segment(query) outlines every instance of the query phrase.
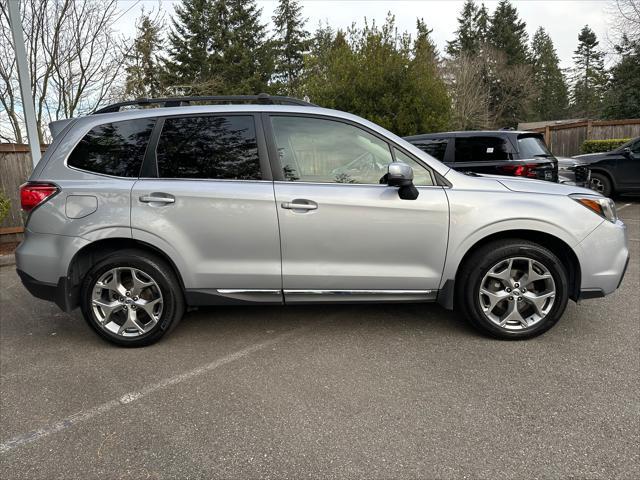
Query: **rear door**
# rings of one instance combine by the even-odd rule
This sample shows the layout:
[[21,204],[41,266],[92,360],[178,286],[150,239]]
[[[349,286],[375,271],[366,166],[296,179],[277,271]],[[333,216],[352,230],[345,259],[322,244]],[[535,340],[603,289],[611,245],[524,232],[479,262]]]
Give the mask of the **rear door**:
[[[265,126],[272,131],[271,153],[282,244],[283,287],[286,301],[417,300],[432,300],[435,296],[440,282],[446,251],[449,215],[447,198],[443,188],[435,185],[433,172],[410,155],[359,125],[328,117],[282,115],[265,116]],[[397,189],[380,182],[393,158],[413,166],[419,197],[415,200],[401,200]]]
[[177,262],[192,304],[215,303],[215,296],[241,296],[255,300],[281,302],[281,270],[278,225],[273,188],[261,126],[252,113],[239,114],[179,116],[160,118],[153,134],[154,147],[145,158],[144,177],[137,182],[132,191],[131,223],[134,237],[164,250]]
[[456,136],[455,139],[454,161],[453,168],[460,171],[467,171],[479,173],[503,175],[508,173],[503,170],[505,166],[509,167],[512,157],[513,150],[507,139],[497,136]]

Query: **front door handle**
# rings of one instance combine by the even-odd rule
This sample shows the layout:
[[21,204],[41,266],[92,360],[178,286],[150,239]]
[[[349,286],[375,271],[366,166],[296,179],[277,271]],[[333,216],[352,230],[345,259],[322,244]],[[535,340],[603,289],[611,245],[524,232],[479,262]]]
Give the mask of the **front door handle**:
[[158,194],[154,193],[149,195],[139,197],[139,201],[145,203],[161,203],[170,204],[175,203],[175,197],[165,194]]
[[318,210],[318,204],[309,200],[301,199],[297,199],[290,202],[284,202],[280,205],[284,209],[299,210],[311,211],[310,210]]

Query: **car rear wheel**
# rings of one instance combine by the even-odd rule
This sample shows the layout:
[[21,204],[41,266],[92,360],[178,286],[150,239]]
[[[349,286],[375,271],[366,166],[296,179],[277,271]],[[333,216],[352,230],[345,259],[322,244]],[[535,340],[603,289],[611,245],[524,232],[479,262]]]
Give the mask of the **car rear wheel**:
[[610,198],[613,194],[613,190],[611,180],[604,174],[592,172],[590,182],[590,188],[595,191],[605,196]]
[[97,263],[85,277],[81,294],[81,307],[85,319],[89,324],[102,338],[121,346],[135,347],[148,345],[157,341],[165,334],[177,325],[184,312],[184,301],[181,288],[171,267],[162,260],[143,251],[129,250],[115,253]]
[[471,323],[481,331],[492,336],[505,339],[524,339],[539,335],[551,328],[562,316],[568,301],[568,275],[562,262],[547,248],[532,242],[515,239],[490,243],[477,251],[466,261],[458,278],[463,280],[456,282],[457,306]]

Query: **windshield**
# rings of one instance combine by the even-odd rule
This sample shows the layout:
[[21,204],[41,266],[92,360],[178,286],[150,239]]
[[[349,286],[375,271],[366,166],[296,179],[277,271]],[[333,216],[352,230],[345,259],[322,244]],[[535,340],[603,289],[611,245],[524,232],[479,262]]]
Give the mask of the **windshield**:
[[518,138],[518,150],[521,158],[532,158],[536,156],[552,156],[552,155],[541,138],[536,136],[522,136]]

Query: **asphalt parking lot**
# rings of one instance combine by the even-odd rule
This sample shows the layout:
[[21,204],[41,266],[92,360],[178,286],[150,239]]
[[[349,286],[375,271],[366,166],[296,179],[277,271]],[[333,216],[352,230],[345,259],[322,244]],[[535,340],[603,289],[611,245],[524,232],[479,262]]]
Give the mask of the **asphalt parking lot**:
[[544,336],[525,342],[502,342],[481,337],[450,313],[434,305],[239,307],[207,309],[189,313],[174,332],[158,344],[144,349],[124,350],[105,343],[91,332],[78,313],[64,314],[53,305],[29,297],[11,267],[0,268],[0,363],[1,383],[0,478],[14,478],[319,478],[640,478],[640,201],[618,200],[619,216],[628,224],[632,259],[621,289],[607,298],[570,304],[562,321]]

